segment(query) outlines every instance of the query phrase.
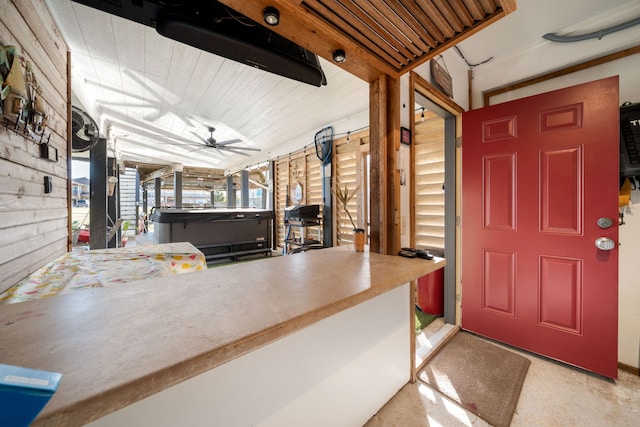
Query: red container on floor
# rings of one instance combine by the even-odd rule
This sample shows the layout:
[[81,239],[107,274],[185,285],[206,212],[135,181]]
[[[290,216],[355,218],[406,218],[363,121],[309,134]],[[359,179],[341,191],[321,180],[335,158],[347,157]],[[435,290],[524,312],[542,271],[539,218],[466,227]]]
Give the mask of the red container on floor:
[[81,230],[79,234],[78,241],[78,242],[89,243],[90,237],[89,230]]
[[436,315],[444,315],[444,268],[439,269],[418,279],[417,286],[417,305],[423,312]]

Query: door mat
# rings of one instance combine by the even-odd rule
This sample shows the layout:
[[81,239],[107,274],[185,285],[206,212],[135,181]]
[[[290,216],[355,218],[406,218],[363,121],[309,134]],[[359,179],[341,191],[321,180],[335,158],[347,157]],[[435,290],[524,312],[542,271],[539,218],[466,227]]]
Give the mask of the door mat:
[[431,358],[419,375],[419,379],[494,426],[509,426],[515,409],[530,362],[529,360],[517,354],[465,332],[458,332],[436,355]]

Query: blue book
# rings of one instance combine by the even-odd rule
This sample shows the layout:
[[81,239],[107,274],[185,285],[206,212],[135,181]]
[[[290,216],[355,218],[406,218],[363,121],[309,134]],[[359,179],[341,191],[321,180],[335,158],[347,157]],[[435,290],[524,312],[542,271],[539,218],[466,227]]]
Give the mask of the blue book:
[[57,390],[62,374],[58,373],[9,365],[0,364],[0,426],[7,427],[27,427],[37,416]]

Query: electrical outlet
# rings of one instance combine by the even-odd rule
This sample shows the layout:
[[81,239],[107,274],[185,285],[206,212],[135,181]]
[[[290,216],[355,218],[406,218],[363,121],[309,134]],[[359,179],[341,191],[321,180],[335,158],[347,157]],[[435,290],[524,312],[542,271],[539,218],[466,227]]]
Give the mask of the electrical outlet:
[[406,234],[407,222],[407,218],[406,216],[402,216],[401,225],[401,234]]

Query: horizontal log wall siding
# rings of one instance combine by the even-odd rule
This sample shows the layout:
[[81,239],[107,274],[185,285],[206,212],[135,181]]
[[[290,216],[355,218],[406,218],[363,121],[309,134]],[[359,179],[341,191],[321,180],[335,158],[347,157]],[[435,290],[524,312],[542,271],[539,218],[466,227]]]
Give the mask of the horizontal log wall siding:
[[[67,116],[68,90],[67,65],[67,48],[43,0],[23,1],[2,0],[0,4],[0,42],[3,46],[14,45],[19,53],[32,63],[34,75],[42,89],[42,97],[48,114],[47,133],[51,132],[50,145],[58,150],[58,162],[53,162],[39,157],[39,145],[0,126],[0,290],[6,289],[47,263],[66,252],[69,239],[68,218]],[[48,195],[44,193],[44,176],[52,177],[53,189]]]
[[425,112],[425,120],[416,119],[414,140],[415,148],[415,163],[414,167],[415,175],[415,246],[419,248],[431,248],[444,249],[444,221],[445,195],[443,190],[445,170],[444,147],[444,120],[433,113]]

